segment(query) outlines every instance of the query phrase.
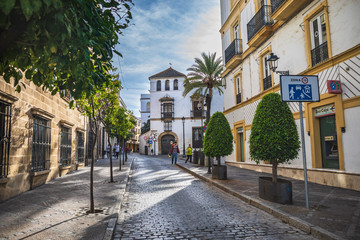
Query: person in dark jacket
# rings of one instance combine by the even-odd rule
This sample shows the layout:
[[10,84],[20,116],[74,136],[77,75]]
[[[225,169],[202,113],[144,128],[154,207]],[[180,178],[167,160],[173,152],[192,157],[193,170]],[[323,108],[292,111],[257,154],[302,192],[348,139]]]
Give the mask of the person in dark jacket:
[[171,154],[172,164],[174,164],[174,161],[176,165],[177,161],[177,157],[179,152],[180,154],[180,151],[176,141],[172,144],[171,149],[169,154]]

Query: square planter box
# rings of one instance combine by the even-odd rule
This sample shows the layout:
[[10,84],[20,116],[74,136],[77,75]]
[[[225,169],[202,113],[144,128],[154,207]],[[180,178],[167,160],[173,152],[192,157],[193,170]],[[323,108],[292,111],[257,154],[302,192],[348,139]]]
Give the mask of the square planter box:
[[292,183],[289,181],[284,179],[280,179],[278,178],[276,183],[272,182],[272,177],[259,177],[259,197],[266,200],[282,204],[292,204]]
[[226,165],[222,165],[218,166],[217,165],[213,165],[212,168],[212,177],[213,179],[226,180],[227,178],[227,167]]

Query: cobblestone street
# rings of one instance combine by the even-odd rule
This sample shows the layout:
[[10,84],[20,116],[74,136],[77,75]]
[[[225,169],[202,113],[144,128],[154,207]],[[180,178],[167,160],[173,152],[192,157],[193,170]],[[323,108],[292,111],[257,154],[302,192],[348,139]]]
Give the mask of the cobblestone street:
[[134,162],[134,168],[115,231],[114,239],[313,239],[312,237],[299,230],[284,223],[280,220],[258,209],[246,204],[240,200],[189,175],[167,161],[162,159],[142,156]]

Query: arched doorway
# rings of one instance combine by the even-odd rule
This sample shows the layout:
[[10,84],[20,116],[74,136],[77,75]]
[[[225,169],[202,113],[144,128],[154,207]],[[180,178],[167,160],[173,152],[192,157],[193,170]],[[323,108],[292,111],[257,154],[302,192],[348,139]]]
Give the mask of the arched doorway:
[[175,137],[172,135],[168,134],[163,136],[162,135],[161,142],[161,154],[168,154],[170,152],[171,146],[170,142],[172,141],[173,142],[175,141]]

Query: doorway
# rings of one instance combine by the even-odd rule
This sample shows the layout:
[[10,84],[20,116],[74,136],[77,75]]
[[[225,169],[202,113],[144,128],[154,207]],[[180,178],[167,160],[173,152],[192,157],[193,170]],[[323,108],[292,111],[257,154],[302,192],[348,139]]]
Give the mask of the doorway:
[[322,168],[340,169],[339,168],[339,160],[338,145],[336,129],[336,125],[335,114],[334,115],[326,116],[319,118],[320,134],[321,147],[322,163]]
[[172,135],[169,134],[162,136],[161,141],[161,154],[167,154],[169,153],[171,149],[171,143],[170,145],[171,140],[173,142],[175,141],[175,137]]
[[239,162],[244,162],[244,138],[243,127],[239,127],[238,129],[237,127],[237,140],[236,138],[238,145],[237,143],[237,147],[238,155],[237,153],[238,159],[241,161]]

